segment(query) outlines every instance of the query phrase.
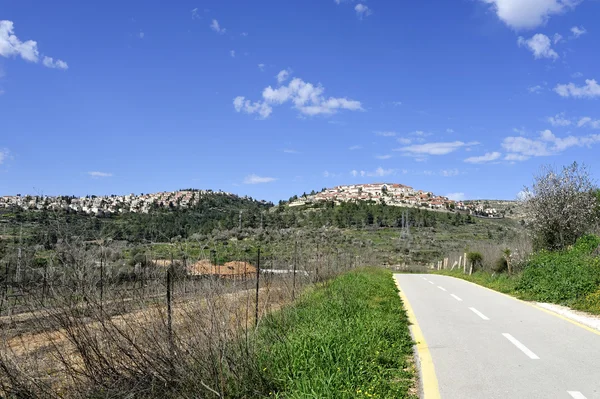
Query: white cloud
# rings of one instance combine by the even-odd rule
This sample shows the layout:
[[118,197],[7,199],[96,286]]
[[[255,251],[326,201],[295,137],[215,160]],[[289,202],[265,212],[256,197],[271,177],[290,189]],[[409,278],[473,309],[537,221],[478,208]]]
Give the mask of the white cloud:
[[440,172],[441,176],[447,177],[451,177],[459,175],[460,173],[458,169],[450,169],[448,170],[441,170]]
[[201,18],[198,12],[198,8],[195,8],[191,10],[192,19],[199,19]]
[[393,137],[397,135],[397,133],[392,131],[378,131],[374,133],[378,136],[385,137]]
[[[281,85],[275,88],[269,86],[263,90],[262,94],[264,102],[258,102],[253,104],[269,106],[269,112],[265,117],[272,112],[270,105],[281,105],[290,101],[301,114],[311,116],[325,114],[333,114],[342,109],[354,111],[363,110],[361,102],[344,98],[336,98],[332,97],[326,98],[323,94],[325,90],[321,85],[315,85],[306,82],[299,78],[295,78],[287,85]],[[240,108],[244,97],[238,97],[234,102],[236,109]]]
[[366,5],[360,3],[355,6],[355,10],[358,17],[361,19],[372,14],[372,10],[367,7]]
[[326,171],[323,172],[323,177],[328,178],[334,178],[341,177],[342,175],[341,173],[337,174],[332,172]]
[[258,67],[261,72],[265,70],[265,64],[261,63],[257,65],[259,66]]
[[559,114],[547,118],[546,120],[553,126],[562,126],[562,127],[571,125],[571,120],[567,119],[564,117],[564,113],[559,113]]
[[288,69],[287,69],[279,72],[276,77],[277,79],[278,84],[281,84],[287,80],[288,80],[290,74],[290,70]]
[[39,58],[39,52],[37,48],[37,41],[29,40],[23,43],[14,33],[14,25],[12,21],[6,20],[0,20],[0,55],[4,56],[4,57],[19,56],[23,59],[32,62],[38,62]]
[[9,151],[6,149],[0,149],[0,165],[7,159],[9,155]]
[[583,117],[578,121],[577,126],[580,127],[590,127],[594,129],[600,129],[600,120],[594,120],[590,117]]
[[[0,20],[0,56],[7,57],[5,58],[18,56],[27,61],[36,63],[39,62],[40,56],[36,41],[30,40],[23,42],[14,34],[14,22],[7,20]],[[45,56],[43,59],[43,65],[51,68],[68,69],[67,63],[61,60],[54,61],[53,58]]]
[[210,28],[214,31],[220,34],[222,34],[226,33],[226,29],[221,27],[219,23],[216,19],[213,19],[210,25]]
[[445,130],[447,131],[446,132],[451,134],[452,133],[456,132],[454,130],[454,129],[449,128]]
[[241,36],[246,37],[249,35],[247,32],[243,32],[242,31]]
[[97,171],[91,171],[93,172],[88,172],[88,176],[89,175],[93,178],[102,178],[111,177],[114,175],[111,173],[109,173]]
[[61,60],[56,60],[56,61],[51,57],[44,56],[43,61],[43,65],[50,68],[56,68],[65,70],[69,68],[68,67],[67,63]]
[[402,104],[402,102],[398,101],[394,101],[391,103],[394,107],[401,106]]
[[540,93],[543,89],[543,87],[539,85],[534,86],[530,87],[527,90],[531,93]]
[[383,177],[391,175],[395,175],[396,171],[395,169],[383,169],[382,167],[378,167],[376,170],[372,171],[357,170],[353,170],[349,173],[354,177],[359,177],[357,176],[366,177]]
[[466,198],[464,193],[460,192],[456,192],[458,193],[452,193],[446,194],[446,197],[451,200],[456,201],[462,201]]
[[515,162],[516,161],[524,161],[530,158],[531,157],[523,155],[517,154],[507,154],[503,160]]
[[255,174],[251,174],[251,175],[246,176],[243,182],[245,184],[258,184],[269,183],[277,180],[276,178],[270,177],[262,177]]
[[573,78],[578,78],[583,77],[583,73],[579,72],[575,72],[570,76]]
[[522,37],[519,37],[517,42],[519,47],[524,46],[528,48],[533,54],[535,59],[546,58],[556,59],[559,58],[558,54],[551,48],[552,44],[550,38],[543,34],[538,33],[529,39],[526,39]]
[[139,38],[142,39],[144,38],[145,34],[144,32],[140,31],[138,35]]
[[573,83],[564,84],[560,84],[555,87],[554,91],[562,97],[589,98],[600,97],[600,86],[595,79],[587,79],[585,86],[578,86]]
[[572,147],[587,147],[600,142],[600,134],[584,136],[569,136],[562,138],[555,136],[552,131],[548,130],[542,131],[537,139],[531,139],[523,137],[506,137],[501,146],[509,153],[504,159],[511,161],[520,161],[535,157],[554,155]]
[[388,155],[376,155],[375,157],[376,159],[385,160],[392,158],[392,155],[386,154]]
[[553,43],[556,44],[562,41],[563,40],[563,36],[560,34],[559,33],[555,33],[553,37]]
[[409,155],[445,155],[453,152],[463,147],[472,146],[480,143],[474,142],[467,143],[460,141],[455,141],[453,142],[438,142],[415,145],[407,146],[396,149],[393,151],[400,151],[405,153]]
[[551,15],[560,14],[574,8],[578,4],[583,0],[480,0],[491,5],[499,18],[506,24],[514,29],[531,29],[539,26],[545,23]]
[[299,154],[299,151],[292,149],[284,149],[283,151],[284,153],[293,154]]
[[586,29],[583,27],[579,27],[575,26],[571,28],[571,32],[572,32],[575,38],[578,38],[584,34],[587,33]]
[[354,145],[348,148],[348,149],[352,151],[361,149],[363,148],[359,145]]
[[397,140],[400,144],[407,145],[412,143],[412,139],[403,137],[399,138]]
[[464,162],[476,164],[495,161],[501,157],[501,153],[499,152],[493,152],[489,153],[484,154],[486,155],[470,157],[464,160]]
[[230,50],[230,56],[233,58],[235,58],[236,54],[235,50]]
[[236,112],[244,112],[248,114],[252,114],[257,113],[260,117],[260,119],[266,119],[272,112],[272,108],[267,103],[263,102],[256,102],[252,103],[250,100],[246,100],[243,96],[239,96],[234,99],[233,104]]

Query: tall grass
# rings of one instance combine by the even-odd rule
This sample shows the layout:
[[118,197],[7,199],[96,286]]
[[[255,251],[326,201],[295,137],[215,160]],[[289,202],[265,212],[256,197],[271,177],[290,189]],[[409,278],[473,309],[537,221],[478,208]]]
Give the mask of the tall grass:
[[257,357],[260,369],[264,371],[264,395],[280,398],[358,398],[362,397],[397,398],[414,397],[414,370],[411,362],[412,342],[408,328],[408,321],[390,273],[381,269],[366,269],[348,273],[325,284],[306,294],[297,304],[267,317],[257,333]]

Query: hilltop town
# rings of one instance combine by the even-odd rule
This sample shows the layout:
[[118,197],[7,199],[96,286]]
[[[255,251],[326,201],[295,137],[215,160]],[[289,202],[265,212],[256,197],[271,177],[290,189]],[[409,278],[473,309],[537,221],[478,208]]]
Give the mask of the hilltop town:
[[97,216],[105,216],[124,213],[148,213],[153,210],[164,209],[186,209],[198,204],[202,198],[211,195],[229,196],[239,198],[234,194],[222,191],[202,190],[180,190],[180,191],[135,195],[136,194],[122,195],[73,197],[75,196],[20,196],[22,195],[0,197],[0,209],[17,207],[26,210],[58,210],[79,212]]
[[452,200],[447,197],[437,195],[429,191],[417,190],[412,187],[395,183],[375,183],[373,184],[364,184],[344,185],[322,190],[321,192],[295,197],[290,201],[289,206],[294,207],[329,201],[338,204],[345,202],[370,201],[379,204],[384,204],[392,206],[425,208],[444,211],[462,211],[479,216],[492,217],[502,217],[503,213],[494,207],[490,207],[487,203],[476,201],[465,202]]

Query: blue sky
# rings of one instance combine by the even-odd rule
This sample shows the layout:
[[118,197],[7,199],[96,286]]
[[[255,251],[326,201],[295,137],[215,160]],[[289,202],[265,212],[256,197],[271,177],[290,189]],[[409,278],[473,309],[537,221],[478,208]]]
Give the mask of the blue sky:
[[0,12],[0,195],[28,194],[116,194],[164,191],[190,187],[217,189],[274,201],[315,189],[349,183],[396,182],[456,198],[514,198],[543,164],[563,165],[575,161],[587,163],[595,177],[600,177],[600,61],[598,20],[600,0],[425,0],[414,2],[371,0],[265,0],[257,2],[226,0],[104,2],[3,0]]

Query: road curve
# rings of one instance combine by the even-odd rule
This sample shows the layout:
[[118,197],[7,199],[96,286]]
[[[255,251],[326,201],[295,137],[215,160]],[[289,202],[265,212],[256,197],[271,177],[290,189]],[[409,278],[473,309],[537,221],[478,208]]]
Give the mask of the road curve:
[[394,277],[404,299],[414,315],[418,329],[427,345],[426,354],[432,358],[437,385],[431,383],[431,377],[424,376],[425,382],[438,389],[442,399],[492,398],[546,398],[600,399],[600,333],[587,329],[526,303],[460,279],[438,275],[408,274],[396,274]]

